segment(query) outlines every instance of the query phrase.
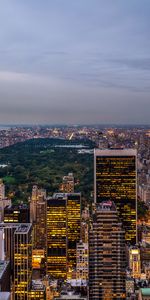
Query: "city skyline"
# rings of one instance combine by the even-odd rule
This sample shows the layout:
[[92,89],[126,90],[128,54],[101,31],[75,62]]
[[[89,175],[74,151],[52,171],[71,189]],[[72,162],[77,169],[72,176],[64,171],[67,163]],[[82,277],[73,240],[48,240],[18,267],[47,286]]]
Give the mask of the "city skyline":
[[104,1],[91,0],[76,1],[60,0],[42,2],[33,0],[29,2],[16,0],[12,2],[8,0],[1,4],[0,19],[0,35],[1,39],[0,46],[0,108],[0,123],[8,124],[36,124],[55,124],[116,123],[145,124],[149,123],[149,96],[150,62],[149,51],[150,47],[149,36],[149,12],[150,4],[147,0],[141,1],[115,1],[110,0]]

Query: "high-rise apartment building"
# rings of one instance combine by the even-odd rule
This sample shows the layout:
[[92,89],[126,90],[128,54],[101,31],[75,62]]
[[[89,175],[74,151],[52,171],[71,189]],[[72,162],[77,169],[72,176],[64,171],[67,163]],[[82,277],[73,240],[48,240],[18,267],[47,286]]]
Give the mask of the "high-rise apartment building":
[[136,165],[137,155],[136,150],[132,149],[104,149],[106,150],[95,149],[94,154],[94,183],[95,187],[94,188],[95,203],[99,203],[111,199],[115,203],[125,230],[125,237],[126,241],[132,244],[136,244],[137,228],[136,222],[137,214],[137,169]]
[[68,175],[63,177],[62,183],[60,187],[61,192],[66,193],[74,193],[74,178],[73,173],[68,173]]
[[29,224],[20,224],[16,229],[14,233],[14,300],[28,300],[28,292],[30,291],[31,287],[32,277],[31,279],[32,273],[32,225],[28,223]]
[[47,199],[47,261],[47,273],[55,277],[62,277],[64,278],[74,270],[76,266],[76,245],[80,238],[80,219],[81,199],[81,195],[78,193],[62,194],[64,193],[58,193],[54,194],[52,198]]
[[67,225],[67,268],[68,278],[70,273],[76,268],[76,249],[77,243],[80,239],[81,218],[81,195],[78,193],[74,193],[70,194],[67,194],[67,204],[66,202],[67,208],[67,221],[66,219]]
[[122,228],[122,225],[119,220],[117,211],[115,206],[112,201],[108,201],[97,204],[93,213],[92,218],[91,227],[89,231],[89,300],[117,300],[126,299],[125,290],[125,241],[124,232]]

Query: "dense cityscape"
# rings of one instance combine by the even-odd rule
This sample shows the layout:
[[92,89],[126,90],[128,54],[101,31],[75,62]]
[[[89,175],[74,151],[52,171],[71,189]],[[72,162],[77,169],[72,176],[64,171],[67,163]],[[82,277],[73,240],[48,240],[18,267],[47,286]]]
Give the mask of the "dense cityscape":
[[150,300],[150,0],[45,0],[5,0],[0,3],[0,300]]
[[[0,299],[24,300],[35,299],[94,299],[118,299],[149,299],[150,295],[150,203],[150,174],[149,170],[150,162],[149,144],[150,140],[150,130],[148,126],[97,126],[51,126],[9,127],[1,130],[1,151],[18,146],[27,147],[26,143],[30,140],[36,145],[36,141],[54,140],[53,148],[63,152],[67,147],[68,154],[74,150],[76,156],[85,156],[93,158],[94,169],[92,183],[84,187],[90,193],[83,196],[78,184],[78,174],[74,175],[73,171],[63,175],[55,188],[55,192],[47,191],[44,187],[34,184],[30,191],[30,196],[24,202],[21,198],[14,202],[13,193],[10,194],[8,187],[9,183],[5,183],[5,176],[1,178],[0,185],[0,280],[1,286]],[[4,153],[3,160],[0,164],[0,168],[4,173],[8,166]],[[93,144],[89,148],[87,144],[90,140]],[[53,153],[49,152],[50,158]]]

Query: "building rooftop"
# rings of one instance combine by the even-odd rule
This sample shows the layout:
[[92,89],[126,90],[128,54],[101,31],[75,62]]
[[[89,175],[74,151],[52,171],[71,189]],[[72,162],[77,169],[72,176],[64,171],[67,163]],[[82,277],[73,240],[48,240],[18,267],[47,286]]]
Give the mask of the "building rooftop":
[[99,209],[97,210],[110,211],[116,211],[116,207],[113,201],[109,200],[107,201],[103,201],[102,203],[98,203],[97,208]]
[[71,195],[69,196],[74,195],[80,195],[80,193],[54,193],[53,196],[53,198],[57,198],[55,199],[60,198],[67,198],[68,195]]
[[63,199],[65,199],[63,200],[67,199],[68,196],[81,196],[81,193],[54,193],[52,197],[46,198],[49,200],[60,199],[58,200]]
[[8,205],[5,207],[5,211],[6,209],[9,210],[7,209],[14,210],[19,210],[28,209],[29,208],[28,204],[21,204],[17,205],[12,204]]
[[32,280],[32,290],[36,291],[34,290],[43,291],[45,290],[45,288],[41,280]]
[[102,149],[104,150],[98,149],[94,149],[94,156],[136,156],[137,154],[137,150],[135,149],[128,149],[122,148],[124,149],[120,148],[121,149],[116,148],[118,149]]
[[24,232],[24,234],[28,233],[32,226],[32,224],[30,223],[24,223],[20,224],[17,228],[16,227],[15,234],[21,234],[19,233],[23,234]]
[[[5,271],[9,264],[9,261],[4,261],[0,260],[0,279],[1,279]],[[1,299],[1,298],[0,297],[0,299]]]
[[8,292],[0,292],[0,300],[9,300],[10,298],[10,293]]
[[142,288],[141,291],[142,296],[150,296],[150,288]]
[[20,226],[22,224],[20,223],[0,223],[0,229],[5,228],[16,228]]

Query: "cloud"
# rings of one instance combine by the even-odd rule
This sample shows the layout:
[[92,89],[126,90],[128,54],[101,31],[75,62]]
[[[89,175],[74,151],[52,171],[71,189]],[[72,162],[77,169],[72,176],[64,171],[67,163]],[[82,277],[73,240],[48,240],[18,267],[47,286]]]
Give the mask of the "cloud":
[[143,113],[143,122],[149,122],[148,112],[150,108],[149,102],[150,90],[149,84],[150,78],[150,60],[149,56],[150,46],[150,38],[149,29],[150,23],[149,14],[150,2],[146,0],[120,1],[109,0],[105,1],[99,0],[78,0],[74,1],[66,0],[32,0],[28,1],[22,0],[6,0],[1,3],[0,19],[0,119],[6,122],[38,121],[43,122],[48,122],[50,117],[51,122],[90,122],[117,122],[123,120],[137,122],[142,119],[141,112]]
[[150,58],[145,58],[146,57],[142,58],[131,58],[133,59],[127,58],[125,58],[115,59],[111,61],[115,64],[117,64],[123,67],[123,66],[133,69],[135,69],[143,71],[143,70],[146,71],[150,71]]

